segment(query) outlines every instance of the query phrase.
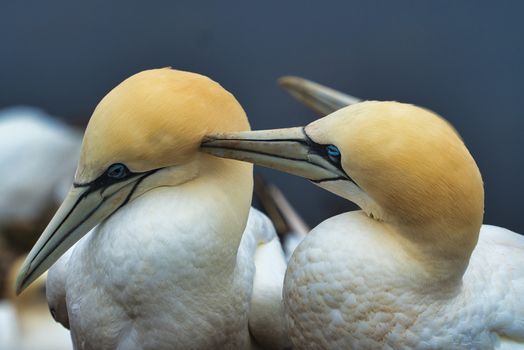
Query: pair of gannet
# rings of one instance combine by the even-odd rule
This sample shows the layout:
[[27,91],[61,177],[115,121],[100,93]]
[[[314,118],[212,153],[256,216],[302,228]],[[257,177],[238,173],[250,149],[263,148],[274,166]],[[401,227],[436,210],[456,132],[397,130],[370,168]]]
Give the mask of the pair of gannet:
[[[287,269],[284,286],[285,314],[293,344],[298,349],[524,349],[524,237],[500,227],[483,225],[484,195],[482,178],[475,162],[457,133],[445,120],[429,111],[412,105],[393,102],[366,101],[343,108],[304,127],[262,131],[223,133],[210,136],[203,145],[204,151],[218,156],[248,161],[304,177],[325,189],[356,203],[362,210],[342,214],[326,220],[311,231],[294,252]],[[318,104],[320,113],[344,103],[328,90],[288,79],[283,85],[294,90],[294,95],[310,104]]]
[[17,292],[21,291],[56,262],[49,272],[47,287],[48,303],[55,319],[71,330],[74,347],[78,349],[144,349],[285,348],[290,344],[285,329],[281,302],[285,265],[282,249],[271,224],[265,216],[250,207],[253,186],[252,165],[219,158],[200,152],[199,147],[204,136],[211,133],[249,130],[248,121],[242,108],[233,96],[216,83],[201,75],[169,69],[143,71],[127,79],[106,95],[94,111],[86,130],[74,183],[62,205],[30,253],[21,270],[17,282]]

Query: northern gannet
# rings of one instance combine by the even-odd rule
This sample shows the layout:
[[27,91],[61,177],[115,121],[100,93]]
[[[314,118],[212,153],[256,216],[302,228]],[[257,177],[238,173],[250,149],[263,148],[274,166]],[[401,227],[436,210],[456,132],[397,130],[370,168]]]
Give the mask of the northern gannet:
[[257,346],[280,348],[288,345],[281,304],[285,263],[281,247],[269,219],[250,207],[253,186],[252,165],[217,158],[198,151],[203,136],[211,132],[249,130],[248,121],[242,108],[235,98],[218,84],[202,75],[169,69],[143,71],[127,79],[107,94],[95,109],[86,130],[74,183],[65,200],[27,258],[17,280],[17,291],[21,291],[60,258],[74,243],[79,242],[63,256],[49,272],[47,291],[51,312],[58,321],[70,329],[75,349],[174,349],[249,348]]
[[456,131],[445,120],[425,109],[403,103],[368,101],[345,107],[304,127],[274,130],[217,134],[209,136],[202,146],[206,152],[219,156],[252,162],[304,177],[324,188],[357,204],[362,210],[342,214],[326,220],[311,231],[295,251],[288,265],[283,292],[287,323],[294,347],[313,349],[461,349],[524,348],[524,237],[503,228],[482,224],[484,205],[483,183],[478,167]]

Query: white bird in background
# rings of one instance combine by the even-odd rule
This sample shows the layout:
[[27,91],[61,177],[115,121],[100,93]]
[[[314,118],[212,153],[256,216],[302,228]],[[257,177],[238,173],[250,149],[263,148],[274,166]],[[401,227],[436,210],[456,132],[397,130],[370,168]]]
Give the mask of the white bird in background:
[[81,133],[53,119],[41,110],[28,107],[12,107],[0,111],[0,298],[4,290],[6,274],[16,256],[28,252],[65,196],[70,185],[78,158],[81,141]]
[[74,183],[64,202],[28,256],[17,280],[17,291],[21,291],[55,262],[74,244],[79,241],[49,272],[47,293],[51,311],[58,321],[70,328],[74,346],[79,349],[201,349],[222,348],[287,347],[290,341],[285,331],[281,299],[285,265],[282,249],[271,224],[265,216],[250,207],[253,183],[252,166],[244,163],[216,158],[199,151],[200,140],[208,133],[249,130],[249,126],[245,113],[235,98],[218,84],[201,75],[169,69],[159,69],[141,72],[129,78],[112,90],[96,108],[86,130]]
[[54,211],[49,206],[58,205],[65,196],[69,187],[77,161],[81,142],[81,136],[79,132],[57,121],[52,119],[40,110],[28,107],[14,107],[0,111],[0,227],[10,225],[25,225],[39,220],[42,215]]
[[[206,152],[223,157],[244,160],[305,177],[320,186],[357,204],[362,210],[342,214],[326,220],[311,231],[294,252],[287,269],[284,287],[285,313],[294,347],[317,349],[407,349],[511,349],[524,348],[524,237],[503,228],[482,224],[484,205],[483,183],[478,167],[457,133],[445,120],[425,109],[402,103],[369,101],[343,108],[305,127],[263,131],[212,134],[202,146]],[[318,91],[314,90],[309,95],[313,100]]]

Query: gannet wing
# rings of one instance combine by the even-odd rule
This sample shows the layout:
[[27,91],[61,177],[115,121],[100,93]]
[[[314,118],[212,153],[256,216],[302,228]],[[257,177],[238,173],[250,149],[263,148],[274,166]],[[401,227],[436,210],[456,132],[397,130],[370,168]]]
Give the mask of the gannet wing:
[[[524,349],[524,237],[509,230],[497,226],[483,225],[479,236],[479,240],[470,262],[470,268],[478,269],[490,281],[484,285],[474,288],[479,300],[484,299],[482,309],[489,308],[490,329],[500,337],[500,349]],[[474,281],[468,281],[470,285],[474,287]]]
[[263,348],[272,349],[284,349],[290,347],[290,341],[286,330],[283,310],[282,291],[286,265],[283,250],[272,223],[265,215],[252,207],[244,234],[246,238],[255,243],[254,261],[255,269],[249,315],[249,331],[256,344]]

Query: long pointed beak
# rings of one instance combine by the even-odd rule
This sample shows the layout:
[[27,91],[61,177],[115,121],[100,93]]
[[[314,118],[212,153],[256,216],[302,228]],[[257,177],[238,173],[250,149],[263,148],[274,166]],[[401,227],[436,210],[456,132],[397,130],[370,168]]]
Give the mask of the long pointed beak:
[[302,127],[295,128],[242,132],[208,135],[201,145],[202,151],[216,156],[246,161],[306,178],[314,182],[320,182],[348,178],[340,165],[330,161],[324,146],[313,142],[306,134]]
[[64,201],[26,258],[17,277],[16,286],[17,295],[42,274],[72,246],[94,227],[109,216],[128,201],[139,183],[146,175],[140,174],[124,181],[106,186],[95,185],[75,185],[71,188]]
[[279,85],[289,92],[294,97],[321,115],[324,116],[349,105],[361,102],[359,98],[346,94],[309,80],[298,77],[288,76],[278,79]]

